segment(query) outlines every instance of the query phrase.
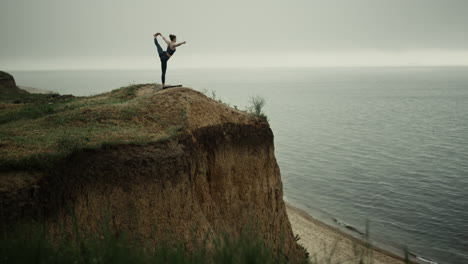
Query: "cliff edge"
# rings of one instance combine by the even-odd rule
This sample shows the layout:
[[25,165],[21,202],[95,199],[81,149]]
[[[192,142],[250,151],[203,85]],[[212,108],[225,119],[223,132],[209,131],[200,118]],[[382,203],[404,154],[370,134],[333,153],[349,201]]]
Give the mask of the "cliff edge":
[[0,115],[0,181],[1,221],[7,224],[30,219],[44,223],[52,237],[59,234],[60,227],[72,228],[74,221],[85,232],[95,232],[103,219],[110,218],[114,232],[127,231],[140,239],[156,243],[169,233],[184,241],[190,241],[195,233],[200,240],[208,235],[223,232],[235,237],[252,226],[274,250],[280,251],[291,259],[303,257],[304,253],[295,241],[285,208],[280,171],[274,155],[273,133],[268,123],[248,113],[231,108],[189,88],[177,88],[156,91],[153,85],[134,85],[91,97],[46,96],[33,107],[29,104],[0,103],[0,108],[4,109]]
[[22,94],[29,93],[17,87],[17,86],[13,76],[10,74],[6,72],[2,71],[0,71],[0,95],[3,94]]

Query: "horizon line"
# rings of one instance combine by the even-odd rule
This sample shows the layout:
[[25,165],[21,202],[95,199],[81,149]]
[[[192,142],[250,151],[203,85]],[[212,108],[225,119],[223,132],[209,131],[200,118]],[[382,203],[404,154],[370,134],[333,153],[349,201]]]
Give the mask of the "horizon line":
[[[369,68],[468,68],[468,63],[466,64],[449,64],[443,65],[439,64],[427,65],[403,65],[405,64],[397,65],[333,65],[315,66],[317,65],[309,66],[295,66],[287,65],[281,66],[277,65],[263,66],[247,65],[249,66],[223,66],[219,67],[212,66],[190,67],[172,67],[173,70],[195,70],[199,69],[216,70],[243,69],[277,69],[281,68],[296,69],[329,69],[364,68],[362,69]],[[0,69],[6,72],[12,71],[21,72],[32,71],[36,72],[45,71],[101,71],[111,70],[120,71],[159,70],[159,66],[155,66],[153,67],[123,67],[119,68],[107,67],[95,67],[85,68],[81,67],[71,68],[24,68]]]

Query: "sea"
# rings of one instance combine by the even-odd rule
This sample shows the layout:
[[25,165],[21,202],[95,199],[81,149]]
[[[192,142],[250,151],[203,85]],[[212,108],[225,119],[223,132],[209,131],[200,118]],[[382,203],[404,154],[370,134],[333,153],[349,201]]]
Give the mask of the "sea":
[[[371,239],[397,249],[406,248],[421,259],[438,263],[468,263],[468,67],[369,67],[365,68],[260,68],[238,69],[168,69],[167,84],[182,84],[241,109],[248,107],[253,96],[263,97],[266,102],[264,109],[274,133],[275,153],[281,172],[286,201],[306,211],[316,218],[354,228],[361,231],[368,230]],[[59,93],[81,96],[97,94],[131,84],[160,82],[160,69],[137,70],[47,71],[11,71],[18,85],[51,90]]]

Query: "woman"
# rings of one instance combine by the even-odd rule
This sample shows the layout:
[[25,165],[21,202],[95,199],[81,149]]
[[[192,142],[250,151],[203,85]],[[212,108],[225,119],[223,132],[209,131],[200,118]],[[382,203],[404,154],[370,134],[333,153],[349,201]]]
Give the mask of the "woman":
[[[167,62],[171,56],[175,53],[176,47],[186,43],[185,41],[180,43],[176,43],[176,36],[171,34],[169,37],[171,41],[168,41],[161,33],[157,33],[153,35],[155,44],[157,47],[159,56],[161,61],[162,76],[162,89],[166,88],[165,87],[165,77],[167,66]],[[160,35],[161,36],[168,46],[166,51],[163,50],[159,44],[156,38]]]

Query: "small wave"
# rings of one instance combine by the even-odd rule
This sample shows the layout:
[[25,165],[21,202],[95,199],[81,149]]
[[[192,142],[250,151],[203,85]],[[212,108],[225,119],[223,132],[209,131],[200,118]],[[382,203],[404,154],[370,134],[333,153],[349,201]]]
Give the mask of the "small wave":
[[419,261],[423,263],[432,264],[441,264],[437,262],[427,258],[425,258],[421,256],[411,252],[408,252]]
[[340,226],[344,227],[345,228],[361,235],[365,235],[364,234],[363,232],[359,230],[355,227],[351,225],[347,224],[344,222],[336,218],[332,218],[333,221]]
[[[332,218],[333,221],[338,225],[345,228],[362,236],[366,235],[364,233],[355,227],[344,222],[339,219],[335,218]],[[435,261],[412,252],[409,252],[410,255],[415,258],[420,262],[424,264],[441,264]]]
[[[314,214],[310,214],[310,216],[320,221],[331,224],[331,222],[326,220],[327,218],[335,223],[338,227],[346,229],[360,236],[354,236],[359,239],[364,239],[365,233],[353,226],[335,217],[331,214],[327,212],[322,209],[322,210],[315,208],[313,209],[307,206],[309,210],[314,210],[322,215],[322,217],[317,218]],[[389,241],[378,240],[372,239],[373,243],[379,247],[387,250],[393,253],[402,257],[405,255],[401,250],[401,247],[395,244],[392,245]],[[412,258],[417,260],[417,263],[426,264],[440,264],[440,263],[428,258],[422,256],[413,252],[409,251],[409,254]],[[282,197],[289,203],[289,200],[287,196]],[[391,222],[387,222],[387,224],[395,224]]]

